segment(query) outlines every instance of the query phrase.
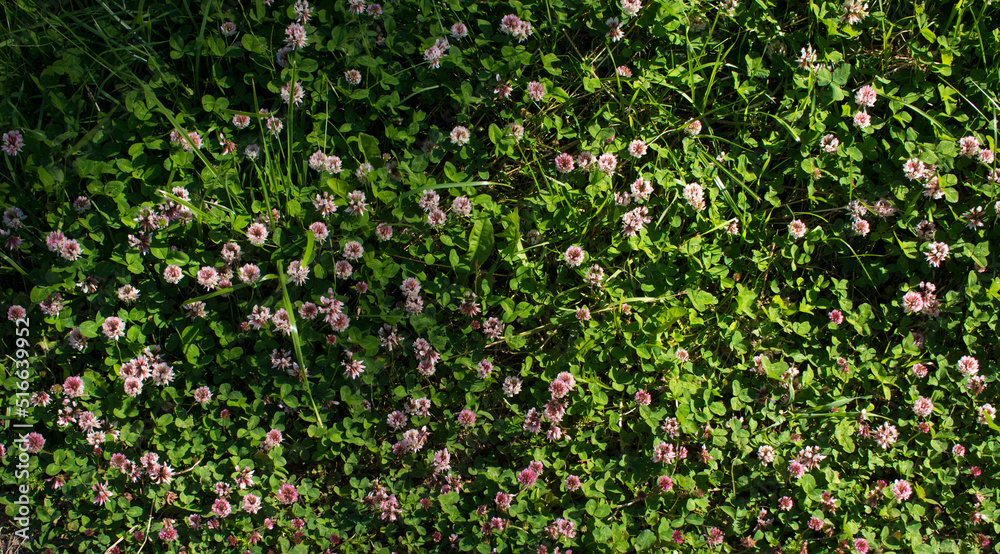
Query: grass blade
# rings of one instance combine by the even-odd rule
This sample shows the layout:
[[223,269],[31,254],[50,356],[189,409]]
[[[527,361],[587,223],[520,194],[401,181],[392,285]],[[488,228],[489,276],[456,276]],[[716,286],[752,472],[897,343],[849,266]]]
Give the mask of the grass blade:
[[302,352],[301,341],[298,332],[295,317],[295,313],[288,292],[286,284],[287,278],[283,270],[282,263],[279,261],[277,266],[279,275],[284,307],[288,315],[291,329],[291,337],[296,358],[298,362],[307,393],[316,418],[316,422],[322,429],[324,426],[312,395],[308,377],[307,369]]

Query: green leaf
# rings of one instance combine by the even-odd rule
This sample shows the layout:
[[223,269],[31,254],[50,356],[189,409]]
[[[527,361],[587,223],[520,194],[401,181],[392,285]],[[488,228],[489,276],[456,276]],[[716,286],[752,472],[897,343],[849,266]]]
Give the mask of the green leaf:
[[494,231],[492,223],[489,219],[479,219],[475,223],[469,235],[469,256],[470,264],[475,263],[481,266],[489,257],[492,253],[494,246]]
[[243,34],[241,41],[242,46],[245,50],[262,55],[266,54],[266,50],[265,41],[251,34]]
[[704,291],[698,290],[693,291],[688,289],[687,294],[692,303],[692,304],[696,311],[701,312],[705,311],[710,306],[718,303],[718,299],[710,293]]
[[373,136],[363,133],[358,136],[359,143],[364,154],[368,162],[373,162],[381,159],[381,156],[377,140]]
[[1000,427],[995,422],[993,417],[988,413],[984,412],[983,415],[986,421],[989,428],[995,431],[1000,432]]
[[303,257],[302,263],[304,267],[308,267],[311,263],[313,254],[315,241],[315,237],[311,229],[307,234],[307,243],[305,251]]
[[215,101],[216,99],[210,95],[204,95],[202,98],[202,107],[204,111],[209,112],[214,111]]
[[39,179],[46,189],[52,186],[55,182],[52,176],[46,169],[42,167],[38,167],[37,171]]
[[495,123],[491,123],[488,129],[488,133],[490,140],[493,144],[500,144],[503,138],[503,131]]
[[835,432],[835,437],[845,452],[850,453],[854,452],[855,446],[852,437],[851,423],[846,420],[842,420],[837,426]]
[[836,85],[842,87],[847,85],[851,74],[851,65],[846,63],[837,67],[832,74],[832,82]]
[[638,536],[634,538],[632,543],[635,549],[640,551],[648,549],[653,546],[656,540],[656,535],[649,529],[644,529]]
[[98,332],[99,326],[95,321],[85,321],[79,325],[79,329],[82,335],[87,338],[93,338],[98,336]]
[[807,473],[797,480],[801,486],[803,490],[807,495],[816,489],[816,485],[815,478],[811,474]]
[[298,218],[302,216],[303,212],[302,206],[297,200],[291,200],[287,203],[286,207],[289,217]]
[[753,289],[749,289],[741,284],[737,284],[738,296],[738,307],[740,311],[749,316],[754,317],[757,311],[756,306],[757,294]]
[[446,513],[455,518],[461,517],[460,516],[458,509],[456,505],[459,500],[459,493],[453,491],[438,497],[441,504],[441,509]]

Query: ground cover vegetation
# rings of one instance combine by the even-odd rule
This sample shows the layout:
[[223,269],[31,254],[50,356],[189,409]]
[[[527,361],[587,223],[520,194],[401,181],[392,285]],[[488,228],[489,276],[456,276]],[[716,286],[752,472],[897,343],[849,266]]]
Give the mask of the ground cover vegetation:
[[[16,0],[5,5],[2,34],[0,228],[5,408],[21,404],[33,429],[22,439],[9,422],[0,450],[4,486],[30,485],[32,552],[880,552],[997,552],[997,260],[1000,169],[996,167],[1000,11],[989,2],[698,0],[444,0],[52,1]],[[13,534],[17,506],[8,502],[2,529]],[[21,451],[30,453],[28,478],[14,472]]]

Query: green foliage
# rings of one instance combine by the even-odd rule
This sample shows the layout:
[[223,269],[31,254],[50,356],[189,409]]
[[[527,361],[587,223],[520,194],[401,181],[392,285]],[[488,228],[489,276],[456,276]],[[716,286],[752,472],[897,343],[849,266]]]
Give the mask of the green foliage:
[[[3,364],[8,406],[30,398],[27,416],[11,415],[44,438],[23,477],[16,472],[19,443],[6,443],[4,485],[30,487],[33,551],[317,552],[532,551],[847,551],[864,541],[875,551],[996,551],[997,459],[997,219],[998,13],[988,2],[815,2],[659,0],[639,3],[401,0],[355,13],[350,2],[315,2],[304,22],[305,44],[290,49],[298,9],[293,2],[40,2],[10,2],[0,52],[4,139],[0,270],[11,332],[1,335],[4,354],[23,349],[30,362],[26,380],[13,353]],[[30,321],[28,340],[14,332],[20,305]]]

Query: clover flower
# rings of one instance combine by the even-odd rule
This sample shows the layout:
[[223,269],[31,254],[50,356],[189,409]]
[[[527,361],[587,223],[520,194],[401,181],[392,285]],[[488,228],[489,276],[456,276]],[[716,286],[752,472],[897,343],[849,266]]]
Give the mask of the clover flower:
[[245,156],[252,161],[256,159],[260,152],[260,147],[255,144],[251,144],[246,147],[244,152]]
[[933,242],[928,245],[928,249],[925,253],[925,256],[929,264],[934,267],[939,267],[941,262],[948,258],[949,254],[949,247],[946,243],[940,242]]
[[629,17],[634,17],[642,7],[640,0],[621,0],[620,4],[624,13]]
[[618,164],[616,156],[611,153],[603,153],[597,160],[597,166],[600,171],[607,175],[613,175]]
[[455,215],[467,217],[470,216],[472,212],[472,204],[470,200],[467,196],[463,195],[454,199],[452,205],[452,210]]
[[250,493],[244,496],[242,500],[241,507],[246,513],[255,514],[261,509],[261,499],[258,495]]
[[978,157],[980,150],[980,145],[978,140],[975,136],[971,136],[962,137],[959,141],[960,151],[958,155],[969,158]]
[[919,417],[925,418],[931,415],[934,406],[930,398],[920,397],[914,402],[913,409],[914,413]]
[[303,24],[307,23],[311,16],[313,9],[307,0],[296,0],[293,6],[293,11],[295,12],[296,20]]
[[555,161],[556,169],[562,173],[569,173],[574,170],[575,164],[572,156],[566,153],[562,153],[555,157]]
[[440,68],[440,61],[445,53],[436,43],[424,50],[423,57],[429,64],[430,68],[435,69]]
[[533,28],[530,22],[521,20],[517,15],[511,14],[503,17],[501,21],[500,29],[502,33],[512,36],[520,42],[524,42],[533,32]]
[[672,479],[668,476],[660,476],[657,481],[657,485],[662,492],[668,492],[673,489],[674,484]]
[[857,105],[865,107],[874,107],[877,98],[877,94],[871,85],[865,85],[856,92],[855,98]]
[[618,42],[623,38],[624,34],[621,28],[620,18],[614,17],[606,20],[606,23],[609,27],[609,32],[605,35],[613,41],[611,42]]
[[120,318],[114,316],[105,319],[102,325],[102,333],[110,340],[116,341],[125,335],[125,330],[124,332],[125,324]]
[[696,183],[689,183],[684,190],[683,195],[688,204],[694,209],[699,212],[703,211],[707,208],[704,199],[704,191],[700,184]]
[[769,445],[763,445],[758,448],[757,455],[763,465],[768,465],[774,461],[774,449]]
[[482,359],[477,365],[477,373],[480,378],[483,379],[487,378],[492,372],[494,368],[493,363],[487,359]]
[[[345,376],[349,377],[352,379],[357,379],[364,372],[366,368],[364,364],[361,360],[355,359],[348,362],[343,362]],[[336,314],[342,316],[345,314]]]
[[283,128],[283,123],[280,119],[275,116],[271,116],[265,120],[266,126],[271,135],[277,137],[281,132]]
[[2,150],[9,156],[15,156],[23,150],[23,137],[20,131],[16,130],[13,130],[3,133],[2,138],[3,145]]
[[634,398],[637,404],[641,406],[649,406],[652,399],[650,394],[646,391],[640,389],[635,393]]
[[575,525],[573,521],[562,518],[559,518],[544,529],[552,540],[563,539],[571,539],[576,536]]
[[250,243],[257,246],[264,244],[268,237],[268,230],[262,223],[254,223],[249,226],[247,232],[247,237]]
[[26,316],[26,310],[22,306],[18,305],[12,305],[8,310],[7,314],[8,320],[13,322],[22,319]]
[[467,409],[463,409],[456,418],[459,424],[465,427],[470,427],[474,425],[476,421],[476,415],[474,411]]
[[982,220],[984,208],[982,206],[978,206],[963,213],[961,216],[966,222],[966,227],[971,230],[975,230],[984,227],[984,223]]
[[959,371],[963,376],[970,377],[977,374],[979,369],[979,364],[977,359],[971,356],[964,356],[959,359],[957,364]]
[[195,401],[205,406],[211,401],[212,394],[208,386],[202,386],[194,391],[194,397]]
[[542,100],[546,94],[546,90],[544,84],[538,81],[532,81],[527,85],[527,89],[529,96],[533,101],[538,102]]
[[289,483],[284,483],[276,494],[276,496],[279,502],[284,505],[289,505],[295,503],[299,497],[299,493],[294,485]]
[[868,113],[864,110],[861,110],[855,114],[853,120],[855,127],[863,129],[869,127],[871,122],[871,119]]
[[903,304],[905,313],[918,313],[922,311],[924,307],[924,302],[923,295],[915,291],[910,291],[903,295]]
[[520,393],[522,384],[521,379],[515,376],[507,376],[504,381],[503,388],[504,395],[508,397],[513,397]]
[[840,10],[843,12],[842,18],[845,23],[852,25],[859,23],[867,17],[868,13],[867,11],[868,5],[861,0],[844,0]]
[[220,279],[218,272],[214,268],[207,266],[203,266],[197,273],[197,280],[199,284],[207,290],[212,290],[216,288]]
[[82,396],[85,388],[84,382],[80,376],[71,376],[64,381],[63,388],[63,394],[68,398],[76,398]]
[[460,146],[462,146],[468,143],[470,139],[470,134],[469,129],[463,126],[455,126],[450,134],[450,139],[453,144]]
[[837,149],[839,145],[839,141],[835,135],[831,134],[827,134],[823,136],[820,142],[820,147],[824,152],[829,153],[836,153]]
[[904,175],[910,180],[924,179],[927,169],[924,163],[917,158],[910,158],[904,163],[903,167]]
[[817,55],[816,52],[811,45],[802,48],[799,57],[796,61],[800,68],[812,70],[817,59]]
[[517,478],[518,482],[523,486],[528,487],[532,486],[535,482],[537,478],[537,474],[531,468],[527,468],[518,473]]
[[329,231],[325,223],[318,221],[310,225],[309,229],[313,236],[316,242],[323,243],[327,239],[329,235]]
[[361,73],[355,69],[351,69],[346,71],[344,75],[346,80],[350,85],[355,86],[360,84],[362,77]]
[[307,42],[307,36],[305,28],[301,23],[292,23],[285,29],[286,45],[292,49],[303,48]]
[[574,245],[569,247],[564,254],[564,259],[569,267],[577,267],[582,263],[586,255],[585,251],[578,246]]
[[300,261],[297,260],[290,263],[286,272],[289,282],[301,286],[308,279],[309,267]]
[[229,502],[224,499],[220,498],[215,500],[212,507],[212,512],[220,518],[225,518],[231,514],[231,506]]
[[794,239],[792,240],[797,240],[806,235],[807,229],[806,225],[800,220],[796,219],[791,222],[788,226],[789,235]]
[[605,275],[604,271],[600,266],[595,264],[590,267],[587,271],[585,278],[588,284],[594,287],[601,287]]
[[707,534],[706,539],[706,543],[708,546],[713,548],[721,545],[724,541],[724,534],[719,528],[715,527],[710,527]]
[[303,87],[297,82],[287,83],[282,88],[280,95],[285,104],[293,104],[297,106],[302,105],[305,94]]
[[364,253],[364,249],[361,243],[357,241],[348,241],[345,245],[342,253],[345,259],[355,261],[360,260]]
[[874,432],[874,437],[878,445],[884,449],[887,449],[898,440],[898,432],[895,426],[885,422]]
[[897,502],[902,502],[910,498],[913,490],[908,481],[898,479],[893,482],[891,490],[894,497]]
[[263,450],[271,450],[279,445],[283,442],[283,438],[282,434],[279,430],[275,429],[271,429],[268,433],[266,433],[264,442],[262,444]]
[[110,492],[108,483],[106,480],[103,484],[99,483],[92,486],[92,490],[96,493],[93,503],[102,506],[112,497],[115,496],[114,493]]
[[254,264],[246,264],[240,268],[239,277],[242,282],[249,284],[255,284],[260,278],[260,270],[258,266]]
[[630,143],[628,148],[629,152],[632,156],[636,158],[640,158],[647,153],[647,145],[643,140],[636,139]]

